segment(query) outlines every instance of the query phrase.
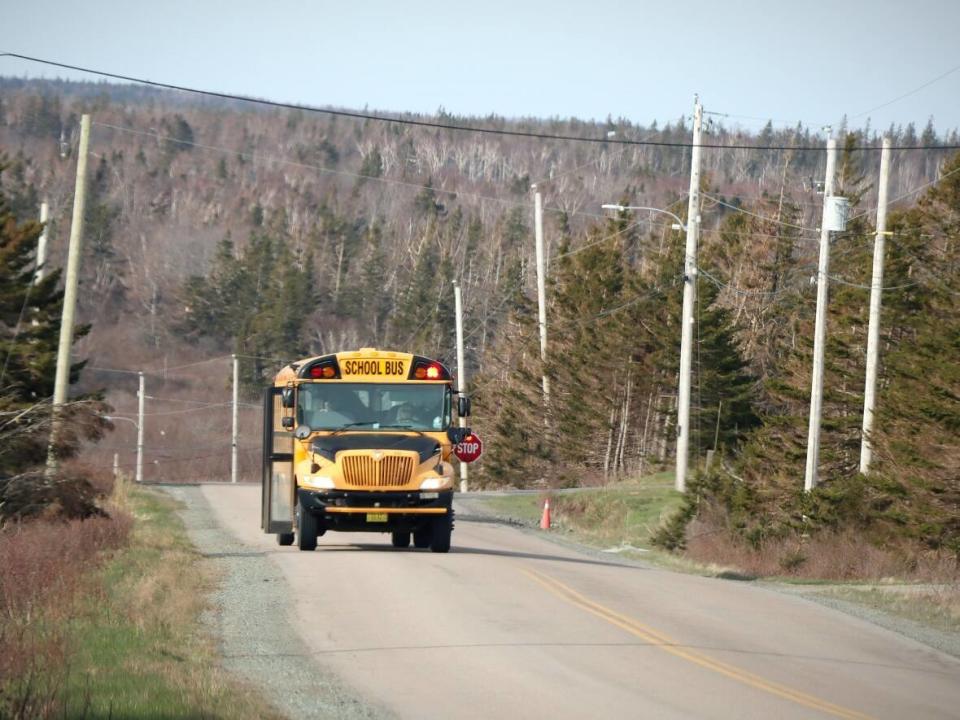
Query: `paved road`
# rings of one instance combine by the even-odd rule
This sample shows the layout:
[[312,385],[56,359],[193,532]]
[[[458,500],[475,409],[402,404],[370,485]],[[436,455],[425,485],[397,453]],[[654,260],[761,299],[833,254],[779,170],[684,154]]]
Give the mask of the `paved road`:
[[[281,547],[259,530],[259,487],[206,485],[201,490],[213,508],[216,522],[252,550],[266,554],[284,577],[293,600],[293,622],[314,659],[373,705],[403,718],[960,718],[960,661],[863,621],[798,598],[748,584],[635,567],[572,551],[528,532],[488,523],[458,520],[451,553],[392,549],[386,535],[327,533],[314,554]],[[310,663],[291,663],[290,672],[311,673]]]

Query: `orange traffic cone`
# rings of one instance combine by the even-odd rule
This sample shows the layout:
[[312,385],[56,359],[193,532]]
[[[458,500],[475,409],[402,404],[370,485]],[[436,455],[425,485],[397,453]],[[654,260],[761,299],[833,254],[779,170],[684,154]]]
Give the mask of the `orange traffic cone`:
[[550,502],[547,498],[544,503],[542,517],[541,516],[540,528],[544,530],[550,529],[551,525],[550,506]]

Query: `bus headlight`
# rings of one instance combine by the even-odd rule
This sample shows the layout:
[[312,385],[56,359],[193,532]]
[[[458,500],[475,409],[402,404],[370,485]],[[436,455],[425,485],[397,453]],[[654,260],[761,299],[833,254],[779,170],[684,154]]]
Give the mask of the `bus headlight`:
[[439,477],[427,477],[421,481],[420,490],[438,490],[447,482],[447,478]]
[[309,486],[321,489],[334,489],[335,485],[333,478],[329,476],[319,475],[311,475],[309,474],[302,477],[303,484]]

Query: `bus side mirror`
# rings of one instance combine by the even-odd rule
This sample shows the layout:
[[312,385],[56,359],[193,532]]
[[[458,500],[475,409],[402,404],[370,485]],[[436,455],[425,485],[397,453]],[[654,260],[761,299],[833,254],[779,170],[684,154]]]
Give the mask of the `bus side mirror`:
[[471,413],[471,402],[469,397],[462,395],[458,396],[458,415],[461,417],[469,417]]
[[287,387],[282,390],[281,397],[281,401],[282,407],[287,408],[294,408],[294,391],[292,387]]
[[292,416],[288,416],[281,419],[281,424],[284,429],[293,429],[295,424],[295,420]]

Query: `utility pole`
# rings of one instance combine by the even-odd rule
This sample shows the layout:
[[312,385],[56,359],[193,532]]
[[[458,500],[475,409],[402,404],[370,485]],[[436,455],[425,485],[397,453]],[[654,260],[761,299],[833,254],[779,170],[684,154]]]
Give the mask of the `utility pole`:
[[40,284],[44,276],[47,253],[47,241],[48,202],[41,202],[40,215],[40,221],[43,227],[40,237],[38,239],[36,258],[36,269],[34,277],[34,285]]
[[870,437],[873,427],[879,346],[879,336],[881,301],[884,267],[884,260],[889,176],[890,170],[889,161],[891,138],[884,136],[882,146],[875,243],[874,252],[869,315],[865,392],[861,447],[860,473],[868,474],[872,457],[872,448]]
[[232,354],[232,361],[233,376],[232,387],[232,434],[231,457],[231,482],[235,484],[238,480],[238,406],[239,384],[239,362],[237,354]]
[[136,479],[137,484],[142,483],[143,477],[143,459],[144,437],[144,421],[145,397],[145,381],[143,372],[139,372],[138,407],[137,438]]
[[547,326],[545,288],[545,278],[546,272],[543,234],[542,197],[533,184],[535,205],[535,231],[538,305],[538,317],[540,341],[540,353],[542,368],[542,387],[545,411],[549,404],[550,388],[546,371],[547,345]]
[[686,241],[684,265],[684,285],[681,327],[681,347],[679,377],[675,487],[678,492],[685,492],[690,430],[690,398],[693,330],[693,313],[696,297],[697,253],[700,224],[700,177],[702,106],[695,95],[690,186],[686,230]]
[[71,353],[80,259],[86,194],[86,174],[90,127],[90,116],[84,113],[81,117],[81,131],[78,154],[75,192],[68,255],[61,325],[60,330],[53,402],[53,413],[47,465],[49,473],[57,468],[55,450],[59,437],[62,410],[62,406],[66,402],[71,363]]
[[833,195],[836,157],[836,140],[830,136],[827,145],[827,159],[817,278],[817,295],[810,414],[804,486],[805,491],[810,492],[817,484],[817,470],[819,458],[819,442],[822,408],[823,380],[828,290],[830,227],[829,215],[830,209],[830,199]]
[[[457,357],[457,377],[458,391],[462,393],[466,388],[467,380],[464,357],[464,346],[461,289],[456,279],[453,282],[454,288],[456,327]],[[468,492],[468,464],[460,461],[460,492]],[[466,418],[459,416],[458,422],[460,428],[466,427]]]

